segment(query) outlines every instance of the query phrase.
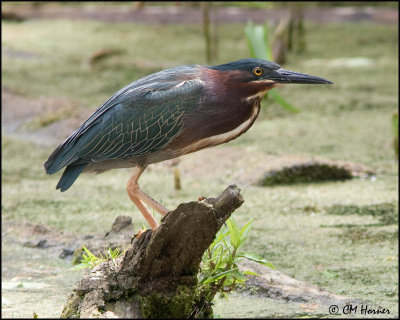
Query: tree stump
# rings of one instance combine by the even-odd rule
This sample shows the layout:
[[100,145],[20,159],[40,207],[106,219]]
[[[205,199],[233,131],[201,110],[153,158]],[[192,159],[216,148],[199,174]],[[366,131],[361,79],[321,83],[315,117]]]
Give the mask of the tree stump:
[[135,238],[126,250],[125,254],[115,262],[110,261],[104,262],[97,266],[80,280],[68,298],[61,315],[62,318],[114,318],[118,317],[131,318],[169,318],[212,317],[213,313],[210,304],[204,303],[204,299],[197,289],[197,274],[204,251],[209,247],[218,231],[234,210],[241,206],[243,199],[237,186],[231,185],[224,190],[217,198],[208,198],[201,202],[195,201],[180,204],[175,210],[168,213],[162,220],[160,227],[155,231],[147,230],[137,239]]

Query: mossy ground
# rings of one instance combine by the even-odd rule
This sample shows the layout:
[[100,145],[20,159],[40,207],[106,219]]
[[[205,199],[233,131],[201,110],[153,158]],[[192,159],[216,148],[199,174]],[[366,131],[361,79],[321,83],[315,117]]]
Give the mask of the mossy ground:
[[[398,167],[392,146],[391,114],[398,106],[398,30],[396,26],[365,23],[342,23],[326,25],[306,24],[307,52],[297,55],[289,55],[289,62],[284,68],[321,76],[334,82],[335,86],[287,86],[278,89],[283,96],[302,111],[298,114],[291,114],[265,100],[260,117],[246,134],[229,144],[217,147],[225,150],[226,171],[197,176],[187,172],[181,173],[183,191],[173,191],[173,170],[164,164],[152,165],[141,178],[142,188],[169,208],[174,208],[181,202],[197,199],[199,195],[213,196],[221,192],[232,180],[228,169],[235,160],[229,158],[230,151],[240,149],[245,156],[282,155],[320,156],[328,159],[361,162],[377,170],[376,180],[366,179],[267,188],[256,186],[241,186],[245,202],[234,216],[240,225],[254,217],[253,227],[245,249],[262,255],[280,270],[297,279],[308,281],[334,293],[346,295],[380,305],[395,313],[398,307],[398,227],[396,223],[382,224],[378,215],[346,211],[352,214],[328,214],[333,205],[362,207],[390,203],[398,213]],[[35,57],[28,60],[2,54],[2,84],[33,99],[40,96],[68,97],[84,108],[95,109],[119,88],[138,78],[165,67],[191,63],[205,64],[201,25],[144,25],[61,20],[29,20],[21,23],[2,22],[2,45],[17,50],[34,53]],[[136,229],[145,221],[126,195],[125,185],[131,170],[116,170],[99,175],[82,175],[68,192],[61,193],[54,190],[60,175],[46,176],[42,165],[53,149],[14,137],[2,135],[2,218],[50,225],[59,229],[79,233],[107,231],[117,215],[132,215]],[[3,281],[33,281],[38,277],[51,284],[51,291],[3,289],[3,296],[25,304],[25,309],[15,309],[12,304],[3,306],[2,316],[31,316],[34,310],[41,317],[59,316],[65,297],[79,277],[64,261],[44,256],[44,252],[22,247],[10,239],[2,242],[3,262]],[[215,314],[222,317],[271,316],[290,317],[316,314],[311,311],[307,312],[298,304],[289,304],[259,298],[234,295],[229,300],[217,299]],[[249,57],[242,25],[220,25],[219,63]],[[104,59],[91,69],[86,62],[94,52],[104,48],[123,49],[123,53]],[[183,157],[183,161],[191,162],[215,151],[211,149]],[[46,311],[35,307],[34,301],[58,304]],[[37,273],[40,266],[51,269],[58,281],[49,280],[49,274]],[[368,58],[369,64],[359,65],[351,63],[358,57]],[[320,310],[325,316],[329,317],[328,310]]]
[[259,185],[267,187],[277,185],[283,185],[301,183],[307,183],[331,181],[337,181],[351,179],[352,177],[351,171],[345,168],[334,165],[323,164],[314,162],[308,162],[310,163],[299,164],[289,167],[285,167],[280,170],[268,172],[259,182]]

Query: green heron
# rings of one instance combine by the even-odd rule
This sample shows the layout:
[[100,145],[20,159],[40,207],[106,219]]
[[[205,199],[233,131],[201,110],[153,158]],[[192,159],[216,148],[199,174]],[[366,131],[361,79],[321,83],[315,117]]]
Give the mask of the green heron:
[[56,188],[63,192],[68,189],[82,172],[102,172],[110,169],[135,167],[128,181],[126,189],[131,200],[138,208],[154,231],[159,224],[144,205],[145,203],[164,216],[170,211],[139,188],[138,181],[145,168],[149,165],[233,140],[245,132],[252,126],[260,111],[260,101],[267,91],[281,84],[293,83],[302,84],[332,84],[323,78],[285,70],[275,63],[258,59],[244,59],[216,66],[188,65],[165,70],[152,74],[133,82],[116,93],[91,115],[81,126],[56,148],[44,165],[46,172],[51,175],[66,166]]

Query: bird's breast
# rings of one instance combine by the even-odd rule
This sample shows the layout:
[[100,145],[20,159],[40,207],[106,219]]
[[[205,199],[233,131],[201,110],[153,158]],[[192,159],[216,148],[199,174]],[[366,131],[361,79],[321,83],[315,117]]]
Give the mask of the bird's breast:
[[257,117],[259,113],[260,107],[259,103],[255,103],[253,107],[249,118],[235,128],[229,131],[205,138],[200,140],[193,144],[190,149],[194,148],[194,151],[202,149],[211,146],[213,146],[228,142],[238,137],[242,134],[246,132],[252,125]]
[[179,156],[231,141],[247,131],[252,126],[258,115],[260,110],[260,99],[255,99],[250,106],[248,103],[246,106],[242,105],[241,107],[246,109],[239,111],[233,109],[225,113],[211,113],[207,116],[203,113],[195,113],[186,119],[186,127],[176,140],[165,150],[174,154],[174,156]]

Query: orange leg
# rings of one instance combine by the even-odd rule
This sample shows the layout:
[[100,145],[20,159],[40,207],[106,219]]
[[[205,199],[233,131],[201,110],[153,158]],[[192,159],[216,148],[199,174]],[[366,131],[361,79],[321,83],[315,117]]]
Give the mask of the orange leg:
[[141,175],[146,167],[136,167],[133,173],[129,179],[127,185],[127,191],[129,196],[132,201],[138,208],[153,230],[157,229],[158,223],[152,215],[146,208],[143,204],[143,202],[145,203],[163,215],[167,214],[170,211],[155,200],[146,194],[139,188],[138,181]]
[[137,191],[137,197],[143,202],[151,207],[162,215],[164,216],[170,211],[154,199],[148,195],[138,188]]

